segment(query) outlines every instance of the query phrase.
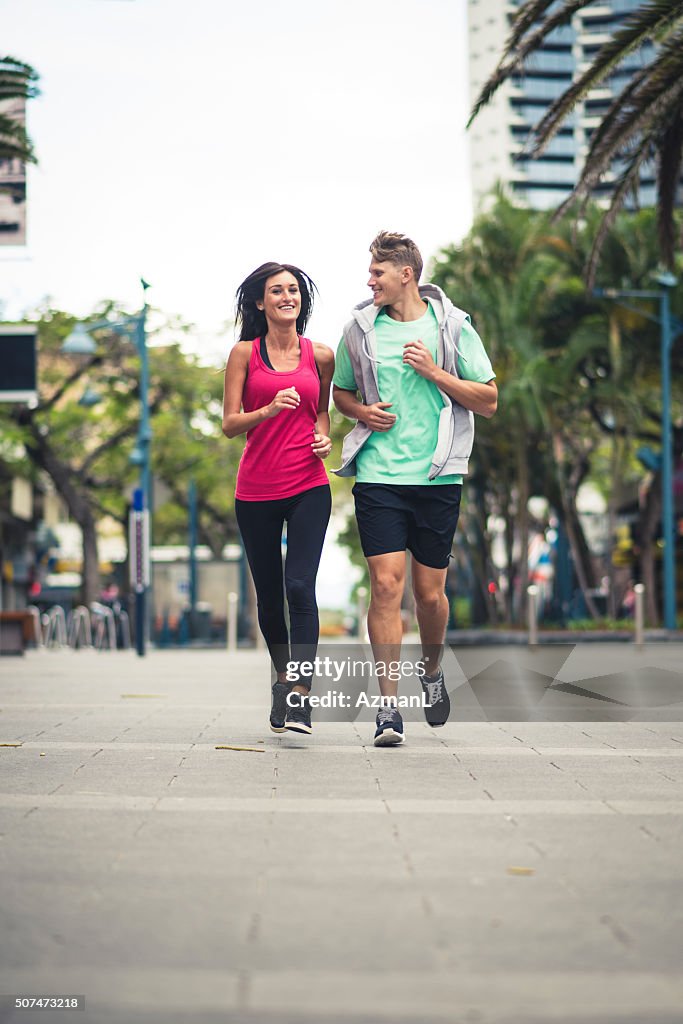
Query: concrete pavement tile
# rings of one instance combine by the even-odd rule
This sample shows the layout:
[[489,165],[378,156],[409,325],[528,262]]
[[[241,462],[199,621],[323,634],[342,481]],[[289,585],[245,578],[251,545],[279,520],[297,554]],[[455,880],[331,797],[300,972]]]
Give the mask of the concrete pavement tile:
[[11,833],[21,827],[27,814],[27,809],[22,807],[0,807],[0,837],[5,838]]
[[182,878],[195,869],[201,873],[202,878],[211,879],[225,885],[234,886],[244,878],[264,878],[271,865],[278,857],[278,851],[272,840],[272,825],[265,816],[198,816],[163,815],[151,814],[132,840],[119,850],[116,862],[116,871],[122,876],[133,874],[141,875],[153,865],[153,875],[171,881],[175,878]]
[[[532,877],[505,876],[502,871],[496,878],[481,876],[465,880],[458,877],[451,885],[435,886],[431,902],[436,921],[440,945],[444,949],[445,965],[458,970],[489,971],[493,979],[498,972],[535,970],[540,973],[567,970],[592,970],[598,962],[602,969],[615,971],[650,968],[651,964],[641,964],[635,952],[617,938],[615,931],[602,922],[591,901],[579,898],[552,878],[539,873]],[[667,964],[655,969],[667,969]]]
[[406,868],[403,853],[395,838],[392,821],[386,813],[375,816],[369,828],[366,815],[354,820],[353,815],[326,815],[323,828],[319,815],[309,815],[304,812],[296,816],[280,814],[273,817],[270,837],[273,859],[268,869],[268,878],[287,878],[299,870],[319,884],[325,879],[330,885],[345,884],[358,877],[372,878],[378,884],[400,878],[406,874]]
[[303,863],[299,871],[293,871],[287,883],[270,882],[254,943],[251,965],[253,971],[297,969],[304,960],[312,976],[326,970],[343,971],[364,970],[369,960],[378,971],[403,968],[428,972],[439,966],[434,947],[434,928],[426,914],[421,898],[408,878],[392,878],[383,883],[359,877],[340,886],[332,877],[321,882],[307,878]]
[[678,1013],[683,988],[679,979],[665,973],[612,972],[599,970],[546,972],[530,970],[499,973],[392,971],[317,972],[311,976],[301,969],[296,971],[260,972],[251,976],[248,1006],[256,1011],[275,1012],[279,1006],[299,1007],[304,992],[307,1013],[318,1013],[323,1021],[330,1007],[344,1008],[348,1012],[379,1014],[388,1019],[400,1019],[405,1016],[421,1020],[441,1019],[452,1022],[454,1012],[479,1014],[482,1021],[509,1019],[515,1006],[525,1020],[553,1021],[571,1007],[574,1021],[579,1022],[591,1014],[599,1017],[641,1014],[641,1022],[657,1021],[655,1016]]
[[503,877],[509,866],[521,865],[542,868],[541,854],[531,846],[523,830],[516,828],[502,816],[491,818],[472,816],[466,817],[435,815],[412,818],[408,815],[391,815],[397,842],[420,880],[432,879],[440,889],[447,887],[454,878],[468,879],[495,876]]
[[668,847],[671,843],[683,843],[683,815],[653,815],[645,811],[638,817],[637,825],[645,834]]
[[[681,876],[664,880],[648,875],[645,866],[641,874],[629,879],[619,878],[613,881],[607,878],[598,882],[593,879],[577,879],[576,884],[582,900],[590,903],[600,921],[612,934],[615,940],[627,950],[636,970],[669,971],[681,977],[681,949],[683,945],[683,909],[680,898],[683,880]],[[638,884],[644,878],[648,888]]]
[[648,831],[643,830],[641,816],[616,814],[597,818],[526,815],[522,812],[515,816],[517,831],[535,844],[547,858],[559,867],[568,864],[576,864],[590,868],[615,872],[646,862],[678,870],[677,864],[664,844],[657,844],[650,830],[656,829],[658,822],[678,821],[679,830],[683,832],[683,817],[651,816],[648,820]]
[[66,781],[70,779],[83,763],[84,759],[80,751],[59,749],[53,747],[41,758],[41,751],[37,749],[12,748],[0,749],[0,790],[6,793],[26,793],[47,794],[54,791]]
[[664,753],[643,756],[639,751],[630,756],[647,771],[649,776],[657,779],[662,779],[676,784],[680,793],[683,781],[683,757],[679,755],[670,756]]
[[12,837],[0,847],[0,870],[6,885],[16,883],[49,883],[59,880],[59,884],[84,882],[104,876],[112,870],[121,847],[121,843],[97,844],[93,843],[87,844],[72,835],[68,838],[62,835],[58,837],[42,838],[38,847],[34,837]]
[[64,810],[57,808],[42,807],[28,813],[24,810],[22,820],[15,826],[10,837],[12,848],[15,843],[26,843],[26,859],[23,863],[28,863],[31,855],[31,846],[34,850],[55,849],[55,864],[61,863],[63,857],[58,851],[60,844],[80,845],[85,849],[109,846],[114,841],[127,842],[134,837],[149,816],[147,812],[98,809],[93,808]]
[[[93,965],[86,963],[65,964],[57,968],[37,963],[8,970],[4,967],[0,975],[3,991],[28,992],[71,992],[85,995],[86,1010],[71,1018],[79,1024],[99,1024],[106,1014],[115,1014],[114,1019],[128,1024],[136,1020],[139,1013],[162,1015],[170,1011],[184,1010],[187,1020],[206,1020],[203,1015],[235,1011],[239,1005],[239,975],[230,969],[194,968],[178,969],[172,966],[148,967],[131,966],[122,968]],[[22,1011],[19,1021],[27,1020]]]
[[166,792],[173,778],[177,773],[181,755],[174,751],[147,751],[142,744],[137,750],[116,751],[110,748],[93,755],[83,757],[77,771],[69,778],[65,778],[58,791],[60,796],[85,792],[106,792],[110,795],[135,793],[142,796],[159,795]]
[[375,799],[356,798],[331,800],[325,797],[297,798],[279,799],[260,796],[254,797],[184,797],[168,796],[161,798],[155,808],[158,813],[176,813],[180,812],[201,813],[210,812],[215,813],[236,814],[240,813],[299,815],[309,813],[325,816],[332,815],[366,815],[370,817],[380,817],[386,815],[387,809],[381,800]]
[[669,745],[673,739],[678,738],[679,742],[683,743],[683,723],[674,722],[664,723],[626,722],[616,725],[604,722],[594,722],[585,726],[584,730],[593,741],[601,742],[617,748],[624,746],[631,747]]
[[535,761],[515,759],[514,763],[482,757],[471,759],[468,769],[496,799],[513,799],[523,796],[531,798],[535,795],[567,799],[586,797],[617,798],[622,796],[655,797],[662,791],[662,781],[656,771],[648,768],[649,761],[638,762],[628,757],[590,758],[564,756],[551,759],[540,757]]
[[244,880],[240,887],[218,888],[214,880],[188,876],[169,887],[168,880],[148,873],[138,877],[127,874],[120,878],[115,874],[88,878],[81,884],[57,880],[52,883],[15,883],[3,902],[3,968],[20,968],[30,963],[37,966],[92,967],[101,969],[136,968],[142,964],[152,972],[158,967],[228,969],[244,947],[252,918],[255,889]]

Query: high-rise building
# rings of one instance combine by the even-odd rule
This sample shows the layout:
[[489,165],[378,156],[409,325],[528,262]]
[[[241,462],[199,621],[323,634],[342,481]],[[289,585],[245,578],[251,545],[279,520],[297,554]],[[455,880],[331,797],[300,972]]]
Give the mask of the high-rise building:
[[[650,45],[632,55],[577,106],[538,159],[520,159],[520,154],[532,128],[537,125],[551,104],[585,70],[625,16],[640,6],[641,0],[597,0],[574,14],[570,23],[554,30],[521,73],[506,81],[475,120],[469,132],[472,187],[475,209],[497,181],[503,182],[519,201],[537,210],[555,207],[569,194],[580,174],[591,134],[613,99],[624,87],[634,72],[653,57]],[[501,58],[519,0],[468,0],[468,26],[470,97],[472,104]],[[652,205],[655,197],[654,167],[645,167],[641,173],[640,205]],[[609,193],[619,173],[616,167],[606,175],[595,194]]]

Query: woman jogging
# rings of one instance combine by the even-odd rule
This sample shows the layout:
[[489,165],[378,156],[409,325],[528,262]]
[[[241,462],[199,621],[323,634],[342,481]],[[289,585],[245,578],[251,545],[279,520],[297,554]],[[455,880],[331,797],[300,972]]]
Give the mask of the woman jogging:
[[[244,280],[236,293],[236,311],[239,339],[230,353],[226,369],[222,431],[229,439],[246,432],[247,440],[238,471],[235,502],[237,520],[256,589],[259,623],[278,677],[272,688],[271,730],[312,733],[307,681],[291,686],[286,682],[287,662],[314,661],[320,631],[314,587],[332,502],[323,461],[331,451],[328,405],[334,362],[332,349],[303,337],[312,310],[315,285],[298,267],[270,262],[262,265]],[[285,620],[282,561],[283,523],[288,524],[284,581],[289,611],[290,637]]]

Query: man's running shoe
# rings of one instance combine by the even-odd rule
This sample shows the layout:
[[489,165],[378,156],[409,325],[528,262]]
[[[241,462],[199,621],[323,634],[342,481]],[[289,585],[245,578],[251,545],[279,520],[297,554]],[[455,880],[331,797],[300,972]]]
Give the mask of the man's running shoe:
[[290,688],[287,683],[276,682],[272,687],[272,702],[270,716],[270,727],[273,732],[280,733],[285,732],[285,721],[287,709],[287,704],[286,699]]
[[289,696],[289,705],[287,709],[285,723],[285,730],[305,734],[312,734],[310,701],[308,696],[301,694],[297,691],[292,691]]
[[376,719],[376,730],[374,738],[374,746],[389,746],[401,744],[404,740],[403,722],[400,714],[396,708],[392,707],[386,707],[380,710]]
[[443,672],[440,666],[435,676],[421,676],[421,684],[428,706],[424,707],[426,721],[432,727],[441,727],[447,722],[451,710],[449,697],[446,687]]

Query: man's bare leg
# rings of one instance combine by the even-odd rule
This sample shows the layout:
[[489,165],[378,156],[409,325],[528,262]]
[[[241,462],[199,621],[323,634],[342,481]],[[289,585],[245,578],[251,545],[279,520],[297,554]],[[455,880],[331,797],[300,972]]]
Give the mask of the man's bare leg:
[[[372,556],[367,559],[371,584],[371,598],[368,613],[368,630],[376,665],[400,659],[402,633],[401,604],[405,583],[405,574],[406,568],[405,551]],[[396,697],[398,693],[398,682],[391,682],[379,668],[377,672],[380,694],[385,697]]]
[[412,557],[412,581],[416,607],[416,611],[426,675],[433,676],[438,670],[441,660],[449,612],[448,600],[445,593],[446,569],[436,569],[422,565]]

